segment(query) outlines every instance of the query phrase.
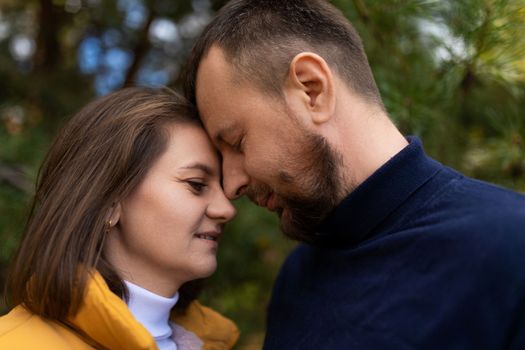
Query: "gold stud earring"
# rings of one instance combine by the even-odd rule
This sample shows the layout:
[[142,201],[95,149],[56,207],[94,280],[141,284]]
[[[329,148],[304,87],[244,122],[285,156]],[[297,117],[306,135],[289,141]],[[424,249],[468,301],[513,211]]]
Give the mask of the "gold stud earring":
[[106,223],[106,228],[105,232],[108,233],[109,233],[110,230],[112,226],[112,220],[108,220]]

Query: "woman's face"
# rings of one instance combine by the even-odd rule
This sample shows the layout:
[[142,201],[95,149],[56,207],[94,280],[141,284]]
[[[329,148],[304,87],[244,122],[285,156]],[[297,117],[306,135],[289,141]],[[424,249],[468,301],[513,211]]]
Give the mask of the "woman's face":
[[235,209],[225,196],[221,186],[220,162],[216,151],[202,128],[189,124],[176,124],[167,127],[170,135],[166,150],[153,164],[143,180],[131,194],[119,203],[116,209],[117,224],[108,234],[105,252],[108,258],[121,274],[123,278],[162,295],[171,296],[183,283],[195,279],[207,277],[215,271],[217,263],[216,255],[224,224],[235,216]]

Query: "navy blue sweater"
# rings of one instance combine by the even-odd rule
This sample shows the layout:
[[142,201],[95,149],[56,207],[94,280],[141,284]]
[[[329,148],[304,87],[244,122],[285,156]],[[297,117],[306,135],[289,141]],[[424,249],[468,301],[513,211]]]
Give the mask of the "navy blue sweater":
[[292,253],[281,268],[268,309],[267,329],[264,350],[320,349],[337,350],[411,349],[435,350],[469,349],[502,349],[525,350],[525,196],[490,184],[468,178],[426,156],[418,139],[411,138],[408,146],[383,166],[347,197],[329,216],[318,229],[320,243],[316,246],[301,244]]

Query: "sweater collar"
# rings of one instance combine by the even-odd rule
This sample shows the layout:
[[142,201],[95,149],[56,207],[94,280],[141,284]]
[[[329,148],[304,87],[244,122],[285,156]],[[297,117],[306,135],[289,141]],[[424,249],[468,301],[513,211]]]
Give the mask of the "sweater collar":
[[395,210],[399,207],[419,188],[437,173],[441,169],[442,165],[425,155],[420,139],[413,137],[407,137],[409,144],[402,150],[382,166],[346,197],[328,216],[318,228],[317,232],[319,245],[332,247],[337,246],[342,247],[356,244],[370,237],[375,229]]
[[178,292],[171,298],[163,297],[132,283],[128,281],[124,281],[129,292],[128,308],[135,317],[149,332],[153,336],[157,342],[163,340],[170,338],[172,334],[172,329],[169,323],[170,312],[177,302],[179,297]]

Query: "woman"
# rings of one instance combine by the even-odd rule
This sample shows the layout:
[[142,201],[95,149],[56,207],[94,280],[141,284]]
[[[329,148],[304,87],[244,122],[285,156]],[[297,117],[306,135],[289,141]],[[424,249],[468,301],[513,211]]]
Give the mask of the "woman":
[[15,308],[0,320],[0,349],[179,349],[231,349],[238,338],[238,330],[232,322],[195,301],[195,280],[210,276],[216,270],[216,253],[223,225],[235,216],[235,210],[222,192],[219,158],[190,106],[183,98],[165,89],[131,88],[116,92],[89,104],[67,123],[54,142],[41,169],[34,202],[21,244],[14,258],[8,281],[9,291]]

